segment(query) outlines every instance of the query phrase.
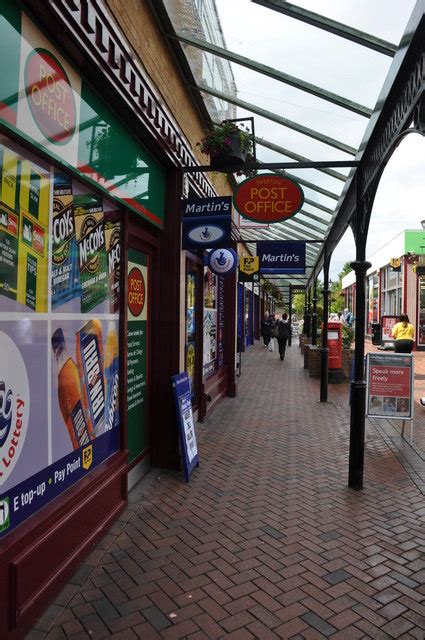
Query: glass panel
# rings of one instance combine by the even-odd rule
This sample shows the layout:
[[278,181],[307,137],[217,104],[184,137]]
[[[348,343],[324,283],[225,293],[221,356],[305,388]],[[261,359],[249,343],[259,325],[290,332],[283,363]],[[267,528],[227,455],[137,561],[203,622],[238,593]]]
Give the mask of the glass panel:
[[0,352],[0,502],[3,506],[0,536],[5,535],[67,489],[83,478],[119,448],[119,421],[118,400],[119,378],[119,260],[121,240],[121,214],[110,201],[44,162],[21,146],[2,136],[0,140]]
[[206,379],[217,371],[217,276],[212,273],[206,266],[204,269],[204,306],[203,329],[203,374]]
[[186,278],[186,341],[185,350],[186,370],[188,374],[192,401],[196,405],[195,380],[196,356],[196,334],[197,330],[196,321],[196,273],[188,270]]

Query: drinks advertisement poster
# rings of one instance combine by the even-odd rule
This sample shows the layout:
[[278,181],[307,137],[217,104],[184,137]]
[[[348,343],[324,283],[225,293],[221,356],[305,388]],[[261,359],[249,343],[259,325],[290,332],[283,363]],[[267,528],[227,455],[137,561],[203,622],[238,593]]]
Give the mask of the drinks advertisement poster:
[[397,354],[391,353],[387,354],[369,353],[366,360],[367,374],[367,401],[366,416],[375,417],[409,420],[413,418],[413,356],[409,354]]
[[114,206],[68,176],[59,172],[2,136],[0,146],[0,358],[0,537],[5,535],[92,470],[119,448],[118,390],[119,386],[119,352],[118,348],[119,312],[120,217]]

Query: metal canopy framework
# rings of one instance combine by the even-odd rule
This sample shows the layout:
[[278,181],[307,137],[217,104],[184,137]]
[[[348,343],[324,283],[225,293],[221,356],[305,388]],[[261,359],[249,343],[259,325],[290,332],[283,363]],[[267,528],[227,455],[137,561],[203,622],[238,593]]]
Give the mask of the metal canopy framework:
[[[339,15],[326,16],[313,12],[318,3],[313,0],[299,0],[300,6],[281,0],[173,0],[149,0],[207,127],[229,119],[255,116],[258,173],[271,169],[297,181],[304,189],[304,207],[292,219],[263,228],[238,228],[238,238],[255,254],[257,240],[317,240],[323,244],[307,244],[307,267],[305,276],[279,276],[273,280],[286,291],[290,285],[309,286],[321,270],[353,218],[353,185],[363,153],[371,137],[382,106],[382,91],[393,79],[413,35],[406,27],[413,14],[423,13],[423,0],[405,0],[401,3],[372,0],[370,11],[363,12],[349,0],[341,0],[338,7]],[[392,25],[391,29],[383,29],[383,15]],[[184,169],[195,173],[207,164]],[[232,183],[236,184],[239,179],[233,174]]]

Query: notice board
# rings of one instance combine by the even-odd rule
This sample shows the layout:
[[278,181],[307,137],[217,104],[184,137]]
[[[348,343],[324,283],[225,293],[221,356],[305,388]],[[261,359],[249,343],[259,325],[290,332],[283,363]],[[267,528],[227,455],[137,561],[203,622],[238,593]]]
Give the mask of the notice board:
[[367,376],[367,398],[366,415],[372,417],[378,417],[407,420],[413,418],[413,356],[409,354],[381,353],[369,353],[366,360]]
[[190,476],[194,468],[199,465],[199,458],[193,419],[190,386],[187,371],[178,375],[172,376],[172,382],[177,416],[184,470],[186,482],[189,482]]

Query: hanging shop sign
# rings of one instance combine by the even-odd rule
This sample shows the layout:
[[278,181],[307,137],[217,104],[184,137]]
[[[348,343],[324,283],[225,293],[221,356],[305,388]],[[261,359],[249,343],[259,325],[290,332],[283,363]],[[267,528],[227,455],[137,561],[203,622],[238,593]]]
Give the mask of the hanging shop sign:
[[221,197],[199,198],[190,198],[182,200],[182,214],[183,218],[188,218],[193,217],[197,218],[201,217],[218,216],[222,215],[227,216],[231,216],[232,200],[231,196],[225,196]]
[[305,274],[305,242],[301,241],[291,242],[268,241],[257,242],[257,253],[260,263],[260,273],[293,274]]
[[235,193],[233,200],[235,208],[244,217],[255,222],[265,223],[269,224],[283,221],[292,217],[301,209],[304,201],[304,195],[300,186],[294,181],[288,178],[274,174],[262,174],[246,180],[241,183]]
[[239,282],[259,282],[259,273],[260,269],[258,256],[246,256],[240,258],[239,265]]
[[409,354],[368,353],[366,361],[367,375],[367,416],[376,417],[409,420],[413,418],[413,356]]
[[226,197],[187,199],[183,200],[182,205],[182,248],[191,250],[215,248],[220,247],[227,247],[231,245],[231,196]]
[[228,275],[235,271],[238,263],[238,257],[236,252],[232,249],[221,249],[216,249],[209,254],[208,259],[208,265],[211,271],[217,275],[222,276]]
[[389,264],[392,269],[392,271],[400,272],[401,270],[401,258],[390,258]]
[[187,371],[178,375],[172,376],[172,383],[176,409],[180,439],[181,449],[184,467],[185,478],[188,483],[190,476],[196,466],[199,466],[199,457],[197,447],[196,436],[193,419],[190,386]]
[[21,9],[21,2],[3,2],[0,26],[0,40],[8,45],[3,48],[0,58],[0,73],[3,80],[0,86],[0,123],[70,169],[72,173],[82,175],[111,197],[124,204],[156,226],[162,227],[164,214],[165,184],[165,173],[161,166],[138,142],[109,108],[108,103],[94,91],[54,45]]

